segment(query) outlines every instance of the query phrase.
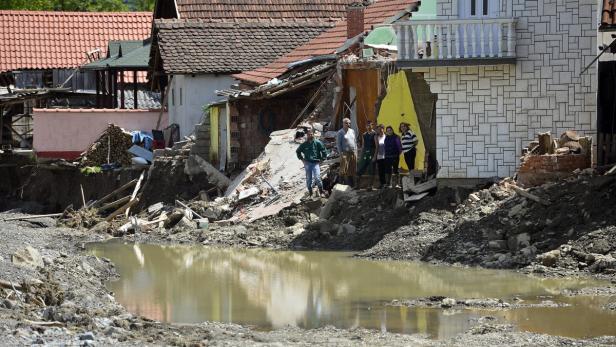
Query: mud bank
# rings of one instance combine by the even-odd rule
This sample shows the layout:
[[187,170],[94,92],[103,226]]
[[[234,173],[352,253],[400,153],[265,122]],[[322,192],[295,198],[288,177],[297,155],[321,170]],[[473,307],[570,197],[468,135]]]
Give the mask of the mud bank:
[[[19,290],[19,294],[11,294],[12,289],[2,289],[4,298],[0,310],[0,327],[7,345],[56,344],[105,345],[130,345],[139,344],[193,346],[200,345],[333,345],[400,345],[468,345],[485,346],[498,344],[537,345],[581,343],[588,345],[598,345],[616,343],[613,338],[602,338],[583,341],[537,334],[515,332],[511,326],[496,324],[491,318],[485,318],[473,329],[452,339],[444,341],[434,341],[421,336],[392,334],[360,329],[342,330],[329,327],[313,330],[304,330],[296,328],[285,328],[269,332],[254,331],[249,327],[228,324],[207,322],[194,325],[165,324],[132,315],[119,305],[105,287],[105,282],[118,276],[113,265],[108,260],[85,254],[84,247],[85,242],[102,240],[108,236],[81,232],[77,230],[55,227],[54,221],[42,219],[35,222],[0,222],[0,236],[4,241],[0,247],[0,267],[3,279],[17,284],[30,283],[29,289]],[[14,264],[11,260],[13,254],[22,250],[27,243],[41,254],[42,267],[37,268]],[[11,216],[3,213],[2,218]]]

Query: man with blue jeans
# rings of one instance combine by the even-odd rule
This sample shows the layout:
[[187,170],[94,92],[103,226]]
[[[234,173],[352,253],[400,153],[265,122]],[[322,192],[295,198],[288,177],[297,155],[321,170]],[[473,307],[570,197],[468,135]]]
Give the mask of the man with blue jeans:
[[296,152],[298,158],[303,161],[306,173],[307,187],[309,195],[311,197],[314,184],[318,187],[319,191],[318,195],[324,196],[323,186],[320,175],[320,162],[326,159],[327,155],[327,151],[324,144],[319,140],[314,138],[312,129],[307,129],[306,134],[306,141],[299,146]]

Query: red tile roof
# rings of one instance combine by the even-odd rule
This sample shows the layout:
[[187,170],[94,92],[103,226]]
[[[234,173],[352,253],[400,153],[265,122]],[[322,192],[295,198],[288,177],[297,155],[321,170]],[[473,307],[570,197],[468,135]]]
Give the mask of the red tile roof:
[[616,0],[603,0],[603,6],[601,18],[601,22],[600,26],[602,29],[607,28],[612,28],[616,27]]
[[345,18],[347,5],[358,0],[176,0],[178,11],[181,19],[200,19],[212,21],[224,21],[233,20],[242,22],[267,19],[276,20],[315,20],[319,21],[328,20],[335,21]]
[[25,69],[72,68],[83,65],[86,61],[86,52],[98,48],[102,49],[102,57],[106,55],[108,40],[117,40],[144,39],[149,36],[151,28],[152,14],[148,12],[62,12],[40,11],[0,11],[0,72]]
[[[345,19],[337,22],[334,28],[328,30],[310,41],[306,44],[298,47],[292,51],[266,66],[234,75],[237,79],[258,84],[263,84],[271,79],[279,76],[287,70],[288,64],[316,56],[330,54],[343,45],[347,39],[346,32],[347,24]],[[420,0],[378,0],[366,8],[364,15],[364,30],[371,30],[373,25],[381,24],[404,11],[410,11],[419,6]]]

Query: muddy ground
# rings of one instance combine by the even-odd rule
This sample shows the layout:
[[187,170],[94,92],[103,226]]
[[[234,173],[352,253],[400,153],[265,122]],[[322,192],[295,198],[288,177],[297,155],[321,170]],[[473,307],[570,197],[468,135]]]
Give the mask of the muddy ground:
[[[375,259],[418,260],[462,266],[514,269],[540,276],[589,276],[616,281],[616,176],[596,176],[586,171],[564,181],[548,184],[528,191],[539,198],[540,203],[521,196],[511,189],[506,181],[477,190],[444,188],[412,205],[403,204],[399,190],[355,191],[332,205],[331,214],[327,219],[319,218],[320,210],[328,199],[309,199],[278,214],[252,223],[212,222],[205,231],[181,224],[169,229],[154,227],[118,235],[126,241],[283,249],[355,250],[358,256]],[[116,302],[104,285],[118,276],[111,262],[87,254],[83,245],[88,242],[104,240],[117,233],[112,226],[100,226],[90,230],[58,227],[53,219],[39,219],[31,222],[20,221],[0,222],[0,236],[4,240],[0,246],[0,279],[17,285],[18,295],[10,288],[0,289],[0,328],[8,345],[50,344],[121,345],[147,344],[160,345],[380,345],[583,345],[616,344],[616,338],[580,340],[517,332],[513,326],[498,324],[487,316],[466,333],[447,341],[433,341],[423,336],[391,334],[365,330],[343,330],[330,327],[313,330],[286,328],[270,332],[256,331],[250,327],[210,322],[197,325],[164,324],[132,315]],[[11,256],[29,244],[43,256],[38,268],[13,264]],[[614,295],[614,287],[584,289],[570,295]],[[401,303],[431,307],[433,298]],[[2,213],[0,220],[15,214]],[[493,306],[509,309],[500,303]]]
[[[107,292],[105,282],[118,276],[111,262],[88,254],[84,250],[84,243],[106,239],[107,235],[57,227],[52,219],[41,219],[34,222],[16,221],[0,222],[0,237],[4,240],[0,245],[0,271],[2,279],[22,288],[15,294],[12,289],[0,289],[3,298],[0,309],[0,330],[3,336],[3,345],[57,344],[82,345],[132,345],[137,344],[190,346],[207,345],[341,345],[392,346],[415,345],[422,346],[445,345],[471,345],[475,346],[502,345],[606,345],[616,343],[616,338],[602,338],[583,341],[551,336],[515,332],[513,326],[497,324],[489,317],[484,318],[473,328],[466,333],[445,341],[433,341],[424,336],[391,334],[361,329],[343,330],[330,327],[313,330],[304,330],[291,327],[270,332],[257,331],[244,326],[211,322],[195,325],[181,325],[160,323],[145,318],[133,316],[115,301],[112,293]],[[27,244],[41,254],[42,266],[36,268],[25,265],[16,265],[11,260],[14,253],[22,250]],[[14,215],[5,213],[0,216],[5,219]]]

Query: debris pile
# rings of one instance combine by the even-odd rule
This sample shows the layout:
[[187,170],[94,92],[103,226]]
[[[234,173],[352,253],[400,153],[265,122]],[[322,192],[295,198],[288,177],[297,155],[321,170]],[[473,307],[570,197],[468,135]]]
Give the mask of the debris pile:
[[[302,162],[297,159],[296,150],[302,135],[298,136],[298,129],[288,129],[274,132],[270,135],[271,139],[261,156],[245,169],[231,184],[226,191],[225,196],[237,202],[235,207],[241,210],[235,217],[241,221],[253,221],[268,216],[275,215],[283,209],[292,205],[300,203],[306,193],[305,172]],[[331,165],[338,160],[332,159],[321,164],[322,179],[326,180]]]
[[109,124],[108,128],[98,138],[78,159],[81,166],[99,166],[112,163],[118,163],[123,166],[130,166],[132,157],[128,151],[132,145],[132,137],[130,133],[115,125]]
[[541,265],[532,271],[546,271],[545,266],[596,272],[616,272],[615,247],[613,247],[613,228],[609,226],[616,224],[616,176],[597,176],[589,170],[578,170],[573,176],[559,182],[551,182],[529,190],[522,189],[509,179],[472,194],[455,211],[454,223],[443,228],[447,235],[432,245],[425,253],[423,260],[467,264],[495,268],[520,268],[537,262]]
[[518,173],[517,180],[520,185],[528,187],[540,185],[547,182],[557,180],[568,176],[577,169],[583,170],[591,167],[592,159],[592,137],[580,137],[575,131],[566,131],[561,135],[559,139],[553,139],[550,132],[538,134],[538,141],[532,141],[524,151]]

